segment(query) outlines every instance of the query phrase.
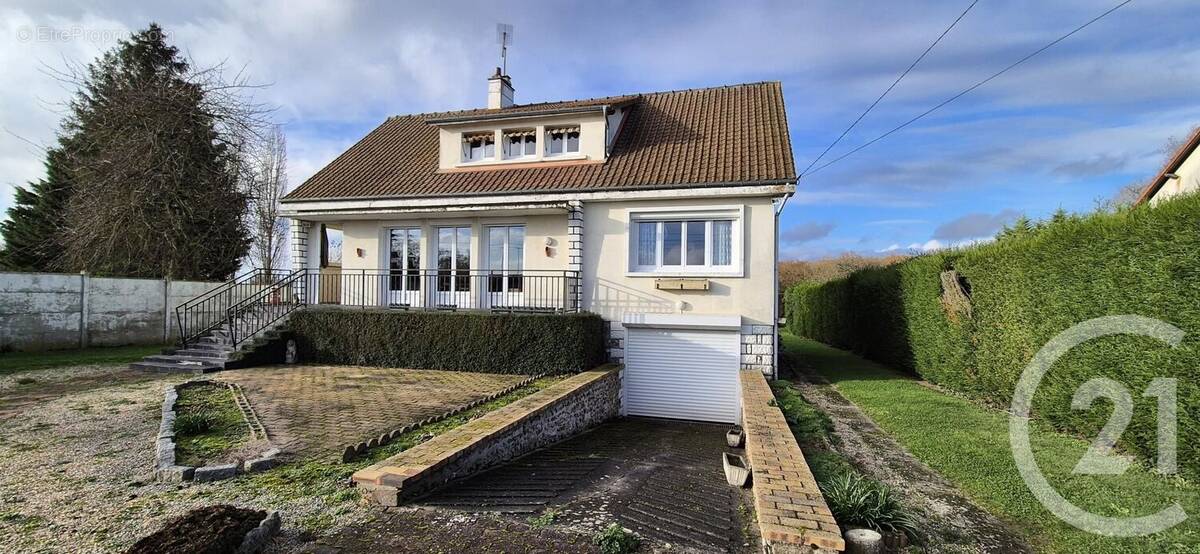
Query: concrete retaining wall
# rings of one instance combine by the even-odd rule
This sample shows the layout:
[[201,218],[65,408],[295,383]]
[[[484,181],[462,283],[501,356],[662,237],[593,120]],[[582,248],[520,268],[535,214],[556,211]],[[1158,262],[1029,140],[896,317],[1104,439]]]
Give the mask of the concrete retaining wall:
[[174,312],[176,306],[221,284],[213,282],[177,281],[158,279],[107,278],[76,274],[26,273],[0,272],[0,350],[23,350],[30,351],[98,346],[113,346],[133,344],[160,344],[170,342],[177,336],[178,330]]

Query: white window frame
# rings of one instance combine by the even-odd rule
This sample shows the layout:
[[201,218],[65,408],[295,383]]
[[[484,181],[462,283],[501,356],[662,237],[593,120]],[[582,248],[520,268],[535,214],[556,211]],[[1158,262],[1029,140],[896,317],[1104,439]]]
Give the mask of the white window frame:
[[[501,133],[502,140],[501,145],[501,153],[499,157],[505,161],[533,160],[537,158],[539,149],[543,143],[539,139],[537,129],[535,128],[528,133],[534,138],[534,145],[532,153],[524,153],[519,156],[508,156],[506,152],[507,148],[508,136],[506,136],[507,130],[502,130]],[[522,143],[522,151],[526,148]]]
[[[579,135],[578,145],[578,149],[574,151],[569,151],[565,148],[568,143],[564,132],[563,145],[563,152],[557,153],[550,152],[552,141],[551,136],[553,133],[547,129],[542,134],[543,154],[544,158],[567,158],[580,156],[583,150],[583,134],[581,125],[575,125],[573,131]],[[552,125],[546,127],[559,128],[571,127],[568,125],[562,126]]]
[[[486,134],[488,131],[478,131],[474,132],[464,132],[459,135],[460,155],[460,163],[456,165],[470,165],[490,163],[494,162],[503,157],[502,152],[502,145],[496,143],[496,134],[493,130],[491,138],[493,150],[492,156],[488,157],[482,157],[478,159],[468,159],[465,155],[467,150],[466,146],[468,142],[466,137]],[[486,152],[486,142],[482,148]],[[496,151],[501,150],[499,154]]]
[[[633,277],[744,277],[745,253],[744,242],[745,206],[726,206],[663,208],[630,211],[627,229],[627,267],[626,276]],[[687,225],[681,229],[681,266],[663,266],[663,222],[684,222],[688,221],[705,221],[705,265],[687,265]],[[713,249],[712,230],[714,220],[731,220],[731,265],[712,266],[712,253]],[[639,242],[640,223],[656,222],[655,265],[638,265],[637,250]]]

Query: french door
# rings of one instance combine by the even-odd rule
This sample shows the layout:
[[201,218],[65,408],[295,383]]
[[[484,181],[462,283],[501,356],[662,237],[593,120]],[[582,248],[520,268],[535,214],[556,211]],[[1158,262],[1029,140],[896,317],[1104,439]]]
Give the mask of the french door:
[[388,304],[392,307],[418,307],[423,305],[421,294],[422,282],[421,271],[421,230],[417,228],[399,228],[390,230],[390,252],[388,284]]
[[434,299],[437,308],[460,308],[465,309],[474,307],[471,295],[470,258],[471,229],[467,226],[459,227],[437,227],[437,273],[435,285],[436,290]]
[[486,257],[487,271],[487,284],[486,299],[488,307],[508,307],[524,305],[525,280],[523,273],[523,263],[525,228],[521,225],[487,227],[487,253]]

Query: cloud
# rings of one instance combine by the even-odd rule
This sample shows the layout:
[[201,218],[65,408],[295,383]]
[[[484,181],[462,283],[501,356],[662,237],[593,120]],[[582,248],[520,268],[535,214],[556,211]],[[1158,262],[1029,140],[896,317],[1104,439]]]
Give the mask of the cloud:
[[876,250],[877,253],[893,252],[898,250],[902,247],[898,243],[894,243],[884,248]]
[[1115,156],[1102,153],[1088,158],[1063,163],[1052,170],[1053,174],[1069,178],[1084,178],[1107,174],[1124,168],[1128,161],[1126,156]]
[[[502,4],[434,3],[350,3],[316,0],[249,2],[214,0],[146,6],[135,0],[105,0],[102,7],[76,1],[10,0],[0,11],[0,144],[0,210],[11,200],[11,186],[35,179],[42,173],[40,145],[51,144],[61,115],[50,108],[70,94],[40,68],[61,67],[63,58],[88,62],[116,40],[19,41],[21,27],[129,31],[155,20],[164,25],[174,43],[205,65],[226,60],[231,69],[245,68],[253,81],[272,85],[260,90],[260,99],[279,106],[278,119],[286,125],[293,187],[390,115],[482,106],[486,77],[498,60],[493,27],[498,20],[515,24],[517,37],[508,59],[519,103],[772,80],[783,84],[797,169],[802,169],[917,56],[962,8],[941,2],[915,10],[897,3],[769,2],[715,3],[683,12],[658,3],[625,3],[620,10],[584,3],[536,2],[516,12]],[[1200,88],[1200,35],[1194,31],[1194,1],[1156,0],[1152,8],[1129,6],[907,128],[815,174],[804,176],[784,218],[809,209],[833,212],[839,233],[877,237],[862,248],[956,242],[989,235],[1000,215],[972,213],[1007,206],[1035,216],[1064,205],[1073,210],[1159,168],[1165,137],[1184,134],[1200,115],[1193,91]],[[826,162],[877,136],[1096,15],[1095,2],[1072,0],[1052,3],[981,3],[825,158]],[[818,222],[787,229],[810,252],[837,250],[839,237],[821,231]],[[871,28],[872,32],[849,42],[841,39],[846,28]],[[948,220],[931,238],[924,226]]]
[[803,243],[827,237],[836,225],[832,223],[823,223],[807,222],[790,228],[780,233],[781,241],[796,244]]
[[1020,217],[1021,213],[1011,209],[1006,209],[994,214],[984,213],[969,213],[942,224],[934,230],[933,238],[955,241],[971,238],[994,235],[1006,224]]

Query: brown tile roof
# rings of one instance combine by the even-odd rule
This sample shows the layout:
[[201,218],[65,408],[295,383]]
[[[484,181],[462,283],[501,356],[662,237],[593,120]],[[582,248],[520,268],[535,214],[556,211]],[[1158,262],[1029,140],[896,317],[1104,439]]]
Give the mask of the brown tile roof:
[[[497,110],[472,110],[391,117],[285,197],[285,201],[331,198],[422,197],[541,192],[591,191],[688,187],[725,184],[794,182],[796,178],[781,87],[777,81],[720,87],[519,106]],[[499,169],[438,171],[438,131],[429,121],[580,108],[627,102],[633,104],[611,153],[604,163],[545,163]]]
[[1200,145],[1200,126],[1196,126],[1189,137],[1148,184],[1136,200],[1135,204],[1141,204],[1150,200],[1162,187],[1166,183],[1168,175],[1176,171]]

